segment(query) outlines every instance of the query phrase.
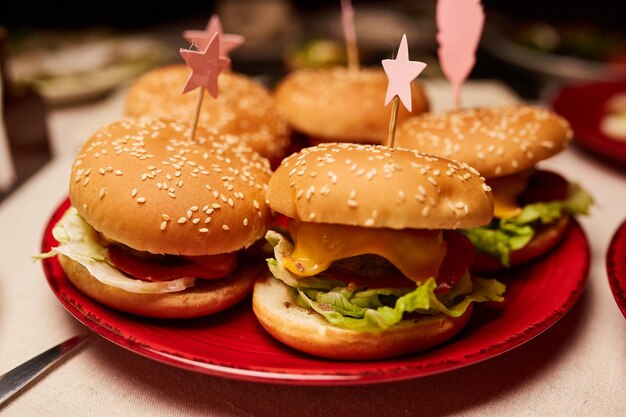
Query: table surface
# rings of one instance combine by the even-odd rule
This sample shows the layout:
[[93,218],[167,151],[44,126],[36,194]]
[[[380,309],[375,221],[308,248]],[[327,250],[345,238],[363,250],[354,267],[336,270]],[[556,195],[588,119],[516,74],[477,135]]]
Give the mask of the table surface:
[[[605,165],[574,147],[540,165],[561,172],[593,193],[597,201],[591,216],[580,219],[592,248],[592,262],[588,288],[577,305],[552,328],[524,345],[493,359],[455,371],[424,378],[383,384],[348,387],[307,387],[258,384],[196,374],[156,362],[130,352],[96,336],[88,344],[0,408],[2,416],[56,416],[79,415],[102,416],[243,416],[262,415],[307,416],[328,415],[365,416],[374,414],[434,416],[438,415],[529,416],[593,415],[622,416],[626,407],[626,321],[618,309],[608,286],[605,264],[607,246],[616,228],[626,216],[626,174]],[[53,210],[66,196],[70,165],[77,147],[96,127],[120,117],[123,90],[99,103],[51,112],[49,123],[56,158],[0,205],[0,374],[75,334],[86,329],[64,310],[48,287],[40,264],[32,261],[31,256],[38,253],[42,232]],[[468,106],[482,104],[500,105],[516,100],[506,88],[496,83],[469,83],[464,92],[464,104]],[[426,87],[436,110],[450,106],[446,84],[431,81]]]

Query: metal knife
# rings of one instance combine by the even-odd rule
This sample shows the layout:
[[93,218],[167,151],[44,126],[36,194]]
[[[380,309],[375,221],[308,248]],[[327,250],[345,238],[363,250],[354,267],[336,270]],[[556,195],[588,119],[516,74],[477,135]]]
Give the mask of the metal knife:
[[85,342],[91,333],[75,336],[27,361],[4,374],[0,376],[0,405],[40,375],[47,369],[57,362],[67,354],[74,350]]

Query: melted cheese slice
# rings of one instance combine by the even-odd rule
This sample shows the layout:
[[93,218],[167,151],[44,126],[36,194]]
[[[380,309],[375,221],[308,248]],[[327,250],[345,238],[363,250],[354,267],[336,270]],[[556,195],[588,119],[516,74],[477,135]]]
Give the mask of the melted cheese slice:
[[309,223],[293,221],[289,226],[294,245],[294,251],[285,257],[283,262],[287,269],[298,276],[305,277],[316,275],[329,268],[333,261],[366,254],[375,254],[383,257],[399,269],[402,273],[415,282],[422,282],[430,277],[436,277],[447,250],[447,245],[440,230],[420,230],[410,229],[402,230],[365,228],[352,226]]
[[516,202],[519,196],[526,188],[528,184],[530,176],[525,173],[521,175],[512,175],[504,177],[489,179],[489,185],[492,189],[494,200],[494,216],[498,218],[506,218],[513,217],[521,213],[522,209]]

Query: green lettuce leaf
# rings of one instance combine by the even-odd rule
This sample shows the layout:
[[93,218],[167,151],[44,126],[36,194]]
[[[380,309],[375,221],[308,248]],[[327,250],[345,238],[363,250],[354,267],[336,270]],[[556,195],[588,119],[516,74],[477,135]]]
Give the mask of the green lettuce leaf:
[[497,258],[507,267],[510,263],[510,252],[524,247],[535,236],[535,226],[552,223],[566,213],[574,215],[589,213],[589,209],[593,202],[593,198],[585,191],[576,185],[572,185],[572,189],[569,196],[566,200],[560,200],[534,203],[524,206],[521,213],[513,217],[496,220],[489,225],[462,231],[471,241],[478,250]]
[[95,230],[79,215],[76,209],[72,207],[65,212],[63,216],[54,227],[52,233],[60,245],[52,248],[50,252],[34,256],[35,261],[62,254],[84,266],[92,276],[104,284],[119,288],[128,292],[139,293],[165,293],[181,291],[194,285],[195,279],[190,277],[186,277],[168,281],[158,282],[147,282],[127,277],[118,269],[111,265],[108,261],[106,248],[99,243]]
[[405,313],[416,313],[424,315],[437,315],[442,314],[452,317],[460,317],[472,302],[503,301],[504,285],[498,281],[478,278],[471,279],[467,273],[465,279],[473,282],[472,290],[447,306],[437,296],[434,292],[437,286],[434,278],[429,279],[412,291],[398,297],[392,306],[381,304],[380,295],[388,296],[393,294],[394,289],[380,289],[361,291],[352,291],[344,287],[326,291],[314,289],[297,289],[297,304],[312,309],[326,318],[329,322],[338,327],[359,331],[379,331],[384,330],[400,322],[403,318]]

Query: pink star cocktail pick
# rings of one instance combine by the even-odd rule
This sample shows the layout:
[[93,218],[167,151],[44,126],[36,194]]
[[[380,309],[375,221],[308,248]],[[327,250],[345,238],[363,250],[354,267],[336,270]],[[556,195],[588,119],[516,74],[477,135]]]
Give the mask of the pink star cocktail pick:
[[412,81],[424,70],[427,64],[417,61],[409,61],[408,45],[405,33],[401,41],[396,59],[386,59],[382,61],[383,68],[389,80],[385,101],[385,106],[393,100],[388,139],[387,146],[393,148],[395,137],[395,129],[399,102],[400,100],[408,111],[412,111],[411,86]]
[[341,6],[342,14],[341,19],[345,38],[348,61],[348,68],[358,70],[359,68],[359,58],[354,19],[355,12],[354,11],[351,0],[341,0]]
[[229,53],[241,45],[246,40],[242,35],[234,34],[227,34],[223,33],[221,22],[217,15],[213,15],[208,22],[205,30],[185,30],[183,33],[183,37],[188,41],[197,47],[198,50],[203,50],[217,32],[220,36],[220,55],[227,58]]
[[192,71],[183,89],[183,94],[200,87],[197,97],[195,112],[191,127],[190,140],[194,139],[196,129],[203,97],[204,96],[203,89],[206,89],[214,98],[218,98],[218,75],[229,65],[230,60],[220,55],[220,33],[215,33],[212,38],[207,44],[204,50],[200,51],[181,49],[180,52],[183,58]]

